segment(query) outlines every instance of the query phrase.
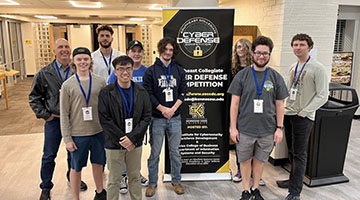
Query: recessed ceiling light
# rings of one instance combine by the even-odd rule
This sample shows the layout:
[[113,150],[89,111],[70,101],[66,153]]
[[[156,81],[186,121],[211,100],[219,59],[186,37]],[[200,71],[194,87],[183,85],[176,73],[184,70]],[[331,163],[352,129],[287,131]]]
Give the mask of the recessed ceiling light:
[[47,16],[39,15],[41,16],[37,15],[34,17],[41,19],[57,19],[57,17],[53,16]]
[[20,4],[11,0],[4,0],[8,2],[9,3],[0,3],[0,5],[20,5]]
[[144,21],[148,18],[130,18],[129,21]]
[[152,4],[149,8],[149,10],[162,10],[162,8],[157,7],[155,7],[159,5],[157,4]]
[[101,8],[102,5],[101,2],[77,2],[70,0],[68,1],[71,3],[73,7],[82,8]]

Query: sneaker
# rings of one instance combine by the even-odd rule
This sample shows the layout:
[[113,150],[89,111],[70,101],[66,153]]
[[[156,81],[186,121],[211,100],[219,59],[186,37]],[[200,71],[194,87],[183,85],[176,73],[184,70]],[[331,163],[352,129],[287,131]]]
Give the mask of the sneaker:
[[256,188],[253,190],[251,188],[251,193],[253,197],[252,199],[255,200],[264,200],[264,199],[261,195],[260,191]]
[[287,200],[300,200],[300,196],[296,196],[291,194],[287,194],[289,195],[284,199]]
[[147,187],[148,185],[148,180],[140,174],[141,185],[144,187]]
[[102,193],[97,193],[95,189],[95,193],[94,200],[106,200],[107,194],[106,190],[104,189],[100,192]]
[[241,199],[239,200],[250,200],[252,196],[249,191],[244,190],[242,193]]
[[126,194],[128,191],[127,176],[123,176],[123,177],[120,184],[120,193],[122,194]]
[[235,176],[232,178],[233,182],[238,183],[242,181],[241,173],[239,169],[236,175],[235,173]]
[[152,197],[155,193],[155,187],[153,186],[148,186],[146,190],[145,195],[147,197]]
[[86,191],[88,189],[87,184],[83,181],[81,181],[80,186],[80,191]]
[[277,184],[279,188],[288,188],[289,186],[290,179],[289,181],[289,179],[287,180],[276,181]]
[[174,189],[175,193],[179,195],[184,194],[184,189],[181,184],[172,184],[172,185]]
[[50,190],[42,190],[40,198],[40,200],[50,200],[51,199],[50,196]]
[[266,185],[263,179],[261,178],[259,182],[259,186],[265,186]]
[[[83,181],[81,181],[80,186],[80,191],[86,191],[88,189],[87,184]],[[68,179],[68,184],[70,188],[71,186],[70,181]]]

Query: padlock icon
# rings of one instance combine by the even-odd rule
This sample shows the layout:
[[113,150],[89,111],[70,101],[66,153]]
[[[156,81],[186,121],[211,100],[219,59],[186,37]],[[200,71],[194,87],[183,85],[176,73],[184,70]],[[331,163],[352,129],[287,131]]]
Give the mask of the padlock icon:
[[202,56],[203,55],[203,51],[201,50],[200,46],[197,45],[194,50],[193,52],[193,56]]

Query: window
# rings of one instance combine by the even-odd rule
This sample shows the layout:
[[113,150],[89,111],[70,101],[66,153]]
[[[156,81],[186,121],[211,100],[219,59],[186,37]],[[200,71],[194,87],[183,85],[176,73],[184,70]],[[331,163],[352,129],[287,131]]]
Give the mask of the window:
[[335,41],[334,48],[334,52],[340,52],[344,51],[344,36],[346,20],[337,20],[336,30]]

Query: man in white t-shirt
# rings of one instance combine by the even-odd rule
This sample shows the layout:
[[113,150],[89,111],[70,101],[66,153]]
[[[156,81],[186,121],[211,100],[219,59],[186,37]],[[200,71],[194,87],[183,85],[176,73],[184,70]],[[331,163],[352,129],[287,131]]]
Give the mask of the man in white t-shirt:
[[98,40],[100,47],[99,49],[92,53],[93,63],[94,69],[93,67],[93,72],[98,75],[102,76],[106,81],[112,72],[114,68],[114,67],[111,62],[117,57],[124,54],[117,50],[112,48],[111,46],[113,39],[113,35],[114,31],[113,31],[112,27],[111,27],[107,25],[102,25],[96,29],[96,31],[98,35]]

